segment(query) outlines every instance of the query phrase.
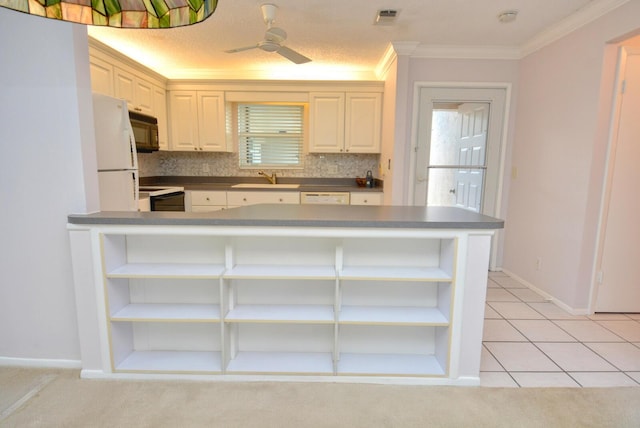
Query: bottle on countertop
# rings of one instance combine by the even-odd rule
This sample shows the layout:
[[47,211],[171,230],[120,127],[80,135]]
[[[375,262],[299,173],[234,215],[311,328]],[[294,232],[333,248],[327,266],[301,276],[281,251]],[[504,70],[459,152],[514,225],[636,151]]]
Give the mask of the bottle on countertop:
[[373,188],[374,186],[374,182],[371,169],[366,172],[366,187],[369,188]]

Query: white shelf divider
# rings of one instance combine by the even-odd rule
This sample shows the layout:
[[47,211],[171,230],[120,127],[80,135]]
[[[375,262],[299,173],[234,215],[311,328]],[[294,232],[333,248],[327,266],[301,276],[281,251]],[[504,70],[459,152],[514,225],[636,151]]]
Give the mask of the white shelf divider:
[[237,373],[286,374],[333,375],[333,362],[331,353],[297,352],[259,352],[241,351],[229,363],[225,372],[232,374]]
[[434,326],[449,326],[449,321],[439,309],[434,307],[402,307],[398,306],[394,307],[372,306],[342,306],[338,322],[344,324],[392,325]]
[[448,282],[452,281],[452,277],[443,270],[436,267],[387,266],[344,266],[339,273],[340,279],[349,280],[374,280],[417,281]]
[[135,263],[131,264],[126,264],[113,269],[107,273],[107,278],[194,278],[198,279],[219,278],[224,271],[224,265],[208,264],[182,263]]
[[379,354],[341,353],[339,357],[338,366],[338,375],[356,375],[379,376],[387,376],[391,375],[400,376],[445,376],[445,371],[434,356],[430,355],[402,354]]
[[237,265],[223,273],[225,279],[252,279],[256,278],[269,279],[336,279],[336,271],[334,266],[308,265]]
[[179,304],[149,303],[135,303],[127,305],[111,316],[111,321],[137,321],[142,322],[155,321],[159,322],[163,321],[206,322],[220,322],[220,312],[219,305],[215,304]]
[[332,305],[238,305],[225,316],[225,322],[271,322],[294,323],[317,324],[315,323],[332,324],[334,321],[334,311]]
[[220,352],[204,351],[134,351],[116,367],[116,371],[155,372],[180,373],[220,373],[222,370]]

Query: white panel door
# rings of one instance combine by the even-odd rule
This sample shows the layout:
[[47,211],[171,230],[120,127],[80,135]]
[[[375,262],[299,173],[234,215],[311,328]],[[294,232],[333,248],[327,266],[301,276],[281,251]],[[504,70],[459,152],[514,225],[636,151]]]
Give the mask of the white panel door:
[[603,246],[601,268],[603,282],[599,285],[595,311],[600,312],[640,312],[640,264],[637,259],[640,254],[640,223],[638,219],[640,208],[640,193],[637,188],[640,181],[640,122],[638,118],[640,111],[640,50],[628,52],[624,71],[625,88],[620,106],[617,138],[613,142],[612,155],[614,159],[611,164],[613,171],[611,175],[608,210],[604,227]]
[[460,116],[460,133],[458,165],[462,167],[466,166],[470,167],[457,169],[455,192],[456,206],[477,212],[481,212],[484,173],[486,168],[486,158],[487,132],[489,116],[489,103],[464,103],[457,108]]

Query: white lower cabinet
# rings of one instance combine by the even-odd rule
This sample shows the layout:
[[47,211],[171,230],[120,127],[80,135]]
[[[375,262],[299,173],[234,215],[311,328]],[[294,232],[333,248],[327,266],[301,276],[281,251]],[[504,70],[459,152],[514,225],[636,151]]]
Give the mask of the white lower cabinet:
[[261,191],[243,191],[241,192],[227,192],[227,202],[229,207],[236,206],[240,206],[269,203],[270,204],[278,203],[291,204],[300,204],[300,193],[287,191],[282,192],[272,191],[265,192]]
[[318,235],[315,230],[301,229],[294,234],[250,233],[246,230],[217,233],[215,228],[188,232],[168,228],[148,234],[135,230],[100,233],[103,284],[97,294],[104,297],[110,366],[113,373],[231,374],[345,376],[394,376],[447,377],[449,372],[458,237],[432,238],[406,235],[367,237],[352,233],[327,232],[327,236]]
[[186,202],[189,207],[190,205],[190,211],[195,212],[206,212],[223,210],[227,208],[227,191],[188,191],[190,202]]
[[379,192],[350,192],[350,205],[383,205],[384,198],[383,193]]

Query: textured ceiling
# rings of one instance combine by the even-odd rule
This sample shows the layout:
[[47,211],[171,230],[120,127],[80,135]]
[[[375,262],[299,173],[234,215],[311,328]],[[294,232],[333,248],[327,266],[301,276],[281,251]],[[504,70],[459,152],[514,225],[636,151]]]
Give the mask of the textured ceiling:
[[[196,25],[172,29],[146,30],[88,27],[90,36],[169,78],[224,78],[323,79],[375,78],[374,71],[392,42],[417,42],[418,48],[457,49],[500,52],[506,57],[510,51],[514,56],[534,40],[578,16],[595,16],[621,4],[627,0],[331,0],[276,0],[272,1],[240,0],[219,0],[218,10],[208,19]],[[264,2],[278,5],[275,25],[286,30],[288,37],[284,44],[312,59],[311,63],[295,65],[279,55],[255,49],[229,55],[225,50],[252,45],[261,40],[266,29],[260,7]],[[396,9],[399,13],[394,25],[373,25],[378,9]],[[498,21],[497,16],[500,12],[512,9],[519,10],[517,21],[505,24]]]

